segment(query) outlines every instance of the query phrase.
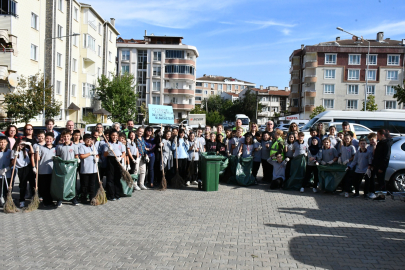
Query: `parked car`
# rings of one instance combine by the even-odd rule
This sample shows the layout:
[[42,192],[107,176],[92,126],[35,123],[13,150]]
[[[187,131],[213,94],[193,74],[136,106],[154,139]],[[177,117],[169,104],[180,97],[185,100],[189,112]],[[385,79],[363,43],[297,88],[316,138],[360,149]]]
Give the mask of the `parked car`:
[[277,128],[283,131],[288,131],[289,129],[290,124],[281,124],[276,127]]
[[[34,133],[32,134],[35,136],[37,136],[40,131],[45,131],[46,129],[46,127],[44,126],[33,126]],[[60,133],[67,128],[64,127],[54,126],[54,130]],[[19,127],[18,130],[18,136],[23,136],[24,128],[25,127]]]
[[[374,131],[362,125],[354,123],[349,123],[350,127],[350,130],[356,134],[357,139],[359,139],[364,136],[367,137],[368,134]],[[338,132],[343,130],[342,126],[342,122],[324,122],[323,124],[327,134],[329,126],[334,126],[336,127],[336,131]],[[307,140],[310,136],[310,132],[308,131],[303,131],[305,135],[305,140]]]
[[[85,134],[91,134],[96,128],[96,124],[87,124],[85,127],[84,135]],[[111,130],[112,124],[108,124],[104,123],[103,125],[104,131],[105,132],[109,130],[110,128]]]
[[399,136],[393,138],[393,144],[391,148],[391,155],[388,167],[387,168],[385,176],[385,180],[389,182],[390,187],[395,191],[401,191],[405,186],[405,136]]
[[266,125],[260,125],[259,127],[259,131],[264,132],[266,129]]

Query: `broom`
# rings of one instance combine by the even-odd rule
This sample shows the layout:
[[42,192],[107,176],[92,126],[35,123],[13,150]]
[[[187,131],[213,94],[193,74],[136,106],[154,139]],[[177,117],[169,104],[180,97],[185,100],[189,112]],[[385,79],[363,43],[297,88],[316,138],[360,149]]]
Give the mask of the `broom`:
[[[164,169],[165,169],[163,156],[163,148],[164,147],[160,146],[161,150],[161,154],[162,168],[162,174],[161,189],[159,190],[163,191],[167,189],[167,181],[166,181]],[[162,123],[161,125],[161,131],[162,129]],[[162,143],[162,138],[161,141]]]
[[[16,207],[12,198],[12,193],[13,179],[15,171],[15,162],[13,167],[11,179],[10,184],[8,190],[6,201],[4,205],[3,211],[6,213],[15,213],[20,211],[16,208]],[[15,158],[18,158],[18,154],[17,157]]]
[[[129,188],[133,187],[133,180],[131,176],[127,170],[123,167],[121,163],[118,164],[121,166],[121,171],[122,177],[126,182]],[[103,136],[105,140],[109,147],[111,147],[111,146],[106,138],[103,133]],[[116,158],[117,158],[116,154],[112,151],[115,157]]]
[[176,173],[174,177],[172,179],[173,187],[178,189],[183,187],[183,183],[184,181],[180,175],[179,176],[178,165],[178,149],[176,149]]
[[[97,174],[100,188],[99,186],[99,188],[94,198],[93,197],[90,203],[92,206],[96,206],[101,205],[107,203],[107,199],[105,189],[104,191],[102,180],[101,182],[98,168],[98,165],[96,165],[97,167]],[[94,144],[93,145],[94,147]]]
[[23,213],[25,213],[33,211],[38,209],[40,202],[38,194],[38,161],[39,157],[38,155],[39,147],[37,151],[36,166],[36,181],[35,192],[33,198],[31,202],[27,207],[23,209]]

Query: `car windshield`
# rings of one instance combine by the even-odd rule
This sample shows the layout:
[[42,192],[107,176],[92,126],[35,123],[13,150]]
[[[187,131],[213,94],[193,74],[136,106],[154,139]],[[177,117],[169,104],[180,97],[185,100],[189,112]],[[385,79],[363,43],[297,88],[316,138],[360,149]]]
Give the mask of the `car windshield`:
[[249,121],[248,118],[240,118],[241,122],[242,120],[242,125],[249,125]]
[[312,125],[318,121],[320,119],[318,118],[315,118],[311,119],[303,128],[302,126],[302,130],[309,130],[312,126]]

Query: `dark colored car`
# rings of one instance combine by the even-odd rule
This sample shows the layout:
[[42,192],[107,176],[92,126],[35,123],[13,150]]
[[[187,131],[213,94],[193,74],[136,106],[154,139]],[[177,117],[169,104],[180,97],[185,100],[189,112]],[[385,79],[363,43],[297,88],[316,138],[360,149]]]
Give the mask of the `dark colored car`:
[[[33,135],[36,136],[41,131],[47,130],[45,126],[33,126],[34,131]],[[60,133],[67,128],[63,127],[54,126],[54,130]],[[24,127],[20,127],[19,129],[18,127],[18,136],[23,136],[23,133]]]

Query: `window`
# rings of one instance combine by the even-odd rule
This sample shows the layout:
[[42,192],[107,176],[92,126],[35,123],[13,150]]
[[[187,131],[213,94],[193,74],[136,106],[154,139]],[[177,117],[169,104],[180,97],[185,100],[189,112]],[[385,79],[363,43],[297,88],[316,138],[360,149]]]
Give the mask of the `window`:
[[237,85],[235,85],[235,90],[239,90],[239,86]]
[[92,97],[94,96],[94,92],[95,86],[91,84],[87,83],[83,83],[82,96],[88,98]]
[[16,11],[16,1],[12,0],[1,0],[0,5],[0,14],[9,15],[17,16]]
[[153,53],[153,57],[154,61],[161,61],[161,52],[160,51],[156,51],[154,52]]
[[102,33],[102,25],[100,22],[98,25],[98,34],[101,35]]
[[197,101],[201,101],[202,99],[202,97],[195,97],[196,102]]
[[336,54],[325,54],[325,64],[336,64]]
[[165,68],[165,72],[171,74],[169,73],[174,73],[187,74],[194,75],[195,69],[193,66],[179,65],[166,65]]
[[184,51],[174,50],[166,50],[166,58],[175,58],[184,59]]
[[126,51],[122,51],[122,60],[130,60],[130,52],[125,50]]
[[215,84],[212,83],[211,85],[211,89],[214,89],[215,88]]
[[102,46],[98,45],[98,56],[101,57],[101,47]]
[[335,85],[333,84],[325,84],[324,87],[324,94],[334,94],[335,92]]
[[63,0],[58,0],[58,8],[61,12],[63,8]]
[[198,86],[202,87],[202,83],[200,82],[196,82],[196,86]]
[[78,20],[78,10],[75,6],[74,8],[74,18],[77,22]]
[[161,66],[154,66],[153,69],[153,76],[161,76]]
[[56,84],[56,94],[60,95],[61,93],[61,81],[57,81]]
[[189,99],[189,105],[192,105],[192,99]]
[[375,95],[375,85],[368,85],[367,88],[367,95]]
[[396,101],[385,101],[385,109],[396,109],[396,105],[397,105]]
[[218,90],[223,90],[223,85],[222,84],[218,84]]
[[360,70],[356,69],[357,70],[349,69],[348,72],[348,80],[359,80],[360,76]]
[[77,37],[79,36],[74,36],[72,37],[73,45],[76,46],[77,46],[78,42],[77,44]]
[[271,96],[271,102],[278,102],[279,100],[279,98],[275,96]]
[[161,82],[159,81],[153,81],[153,91],[161,91]]
[[109,41],[113,42],[112,41],[112,32],[110,29],[109,34]]
[[38,30],[38,15],[34,14],[36,13],[31,13],[31,27],[37,30]]
[[211,95],[214,95],[214,91],[211,91]]
[[57,30],[57,37],[61,39],[61,38],[63,35],[63,27],[60,25],[58,25]]
[[323,105],[325,108],[332,109],[334,108],[334,99],[324,99],[323,101]]
[[38,61],[38,46],[37,46],[33,44],[31,44],[31,59],[37,61]]
[[327,79],[335,79],[335,70],[330,69],[326,69],[325,71],[324,69],[324,78]]
[[357,109],[358,103],[358,101],[356,100],[347,100],[347,109]]
[[398,80],[398,71],[387,71],[387,80]]
[[231,91],[232,89],[232,85],[226,85],[227,89],[227,91]]
[[349,65],[360,65],[361,61],[361,55],[357,54],[350,54],[349,57]]
[[348,87],[347,94],[350,95],[357,95],[359,91],[359,85],[348,85]]
[[368,64],[371,65],[377,65],[377,55],[369,55],[368,60],[369,58]]
[[109,59],[108,57],[110,63],[111,61],[112,63],[112,54],[109,50]]
[[197,94],[202,94],[202,90],[198,89],[196,89],[195,92]]
[[386,88],[386,95],[392,95],[396,94],[396,91],[393,86],[391,86],[387,85]]
[[399,55],[388,55],[388,59],[387,64],[390,65],[394,65],[398,66],[399,64]]
[[292,99],[291,102],[291,107],[298,107],[298,99]]
[[173,97],[171,101],[173,104],[177,104],[178,103],[178,99],[174,97]]
[[368,80],[376,81],[376,70],[368,70]]
[[77,85],[73,84],[71,90],[71,96],[75,97],[76,95],[76,86]]
[[204,95],[208,95],[208,91],[204,91]]
[[208,83],[204,83],[204,88],[208,88]]
[[147,65],[147,51],[145,50],[138,50],[138,69],[146,69]]
[[57,65],[58,67],[62,67],[62,54],[58,53],[57,54],[57,59],[56,59],[57,61]]
[[95,40],[92,36],[88,34],[84,34],[84,48],[88,48],[94,51],[95,51]]
[[127,65],[122,65],[121,68],[121,74],[129,73],[129,65],[125,64]]
[[72,61],[72,70],[73,72],[77,72],[77,59],[73,58]]
[[152,104],[156,104],[159,105],[160,103],[160,96],[153,96],[152,99]]

